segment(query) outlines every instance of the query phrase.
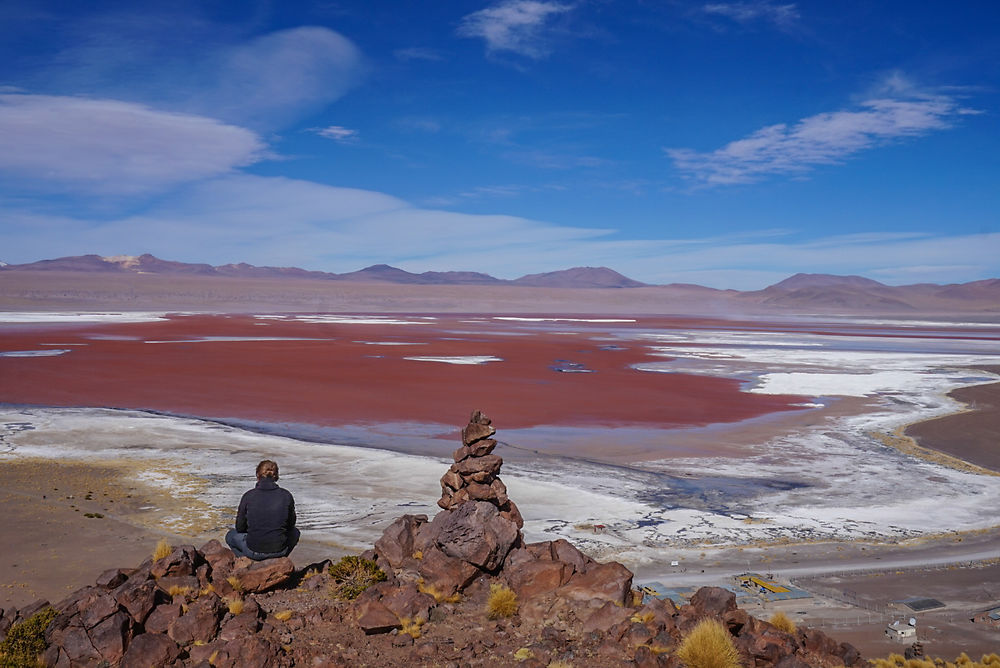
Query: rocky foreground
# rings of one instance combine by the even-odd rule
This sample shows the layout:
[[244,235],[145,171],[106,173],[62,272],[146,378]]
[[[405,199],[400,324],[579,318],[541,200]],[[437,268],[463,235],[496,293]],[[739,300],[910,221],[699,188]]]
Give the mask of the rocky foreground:
[[[441,511],[432,520],[420,514],[399,517],[363,557],[378,564],[385,577],[352,600],[334,598],[343,576],[331,574],[328,561],[297,570],[288,558],[257,562],[239,558],[215,539],[202,547],[180,546],[133,569],[112,569],[54,606],[42,600],[20,610],[0,610],[0,639],[12,633],[14,626],[51,607],[40,661],[47,666],[392,666],[558,665],[567,666],[684,666],[675,652],[686,635],[704,618],[717,619],[727,630],[745,666],[854,666],[861,661],[856,648],[804,627],[789,633],[736,607],[734,594],[719,588],[702,588],[683,607],[659,598],[644,603],[632,587],[632,573],[619,562],[597,563],[564,540],[524,543],[521,516],[499,477],[502,459],[496,455],[491,421],[477,410],[463,432],[463,441],[442,481]],[[491,598],[497,590],[508,591],[507,606],[498,607]]]

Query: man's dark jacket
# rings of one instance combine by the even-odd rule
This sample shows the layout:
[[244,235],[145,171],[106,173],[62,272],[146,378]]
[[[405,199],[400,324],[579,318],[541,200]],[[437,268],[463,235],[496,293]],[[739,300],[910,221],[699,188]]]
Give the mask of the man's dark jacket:
[[279,487],[273,478],[267,477],[259,479],[254,489],[249,490],[242,496],[238,509],[236,520],[236,531],[247,534],[247,546],[256,552],[267,553],[279,552],[285,548],[288,530],[295,526],[296,518],[293,498],[290,492]]

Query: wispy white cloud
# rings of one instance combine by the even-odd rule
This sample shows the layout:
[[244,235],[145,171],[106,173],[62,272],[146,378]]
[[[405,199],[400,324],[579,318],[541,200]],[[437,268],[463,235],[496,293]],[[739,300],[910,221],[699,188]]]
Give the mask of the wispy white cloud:
[[800,17],[796,4],[777,4],[764,0],[752,2],[709,3],[702,6],[701,11],[706,14],[721,16],[742,24],[746,24],[758,21],[770,22],[783,29],[788,29],[797,23]]
[[549,46],[544,33],[544,28],[554,17],[572,10],[574,5],[540,0],[508,0],[492,6],[472,13],[463,18],[457,30],[458,36],[484,39],[489,53],[508,51],[538,60],[548,55]]
[[765,127],[742,139],[734,141],[715,151],[701,152],[686,148],[666,148],[666,153],[683,176],[700,184],[719,185],[755,182],[773,174],[804,173],[818,165],[837,164],[859,152],[900,139],[919,136],[950,127],[954,118],[964,111],[956,97],[944,95],[924,95],[905,98],[871,99],[861,104],[858,109],[821,113],[788,125],[783,123]]
[[869,275],[888,283],[955,282],[996,276],[1000,234],[954,235],[903,234],[844,235],[797,241],[775,229],[699,238],[622,238],[617,230],[583,228],[507,215],[476,215],[421,207],[380,192],[335,187],[295,179],[253,176],[237,173],[190,184],[140,214],[100,220],[23,211],[0,201],[0,220],[4,221],[3,261],[16,262],[82,253],[133,254],[150,251],[167,258],[220,264],[237,261],[348,272],[370,264],[385,262],[412,271],[439,270],[483,271],[504,278],[574,266],[608,266],[648,283],[688,282],[723,288],[758,289],[798,272]]
[[109,100],[53,96],[0,94],[0,174],[21,183],[36,179],[42,187],[71,185],[100,193],[135,193],[152,191],[192,180],[216,176],[257,161],[266,155],[266,146],[254,132],[205,117],[159,111],[138,104]]
[[204,73],[204,85],[198,85],[199,81],[183,82],[182,87],[187,95],[184,103],[186,108],[208,115],[264,127],[286,124],[324,107],[339,98],[359,80],[366,69],[360,52],[352,42],[338,33],[323,27],[305,26],[271,33],[240,44],[222,49],[209,62],[198,65]]
[[329,139],[342,143],[352,143],[358,141],[359,135],[357,130],[347,128],[342,126],[333,125],[325,128],[315,129],[316,134]]
[[392,53],[398,60],[405,61],[424,61],[439,62],[445,60],[444,56],[441,51],[432,48],[422,47],[411,47],[407,48],[397,49]]

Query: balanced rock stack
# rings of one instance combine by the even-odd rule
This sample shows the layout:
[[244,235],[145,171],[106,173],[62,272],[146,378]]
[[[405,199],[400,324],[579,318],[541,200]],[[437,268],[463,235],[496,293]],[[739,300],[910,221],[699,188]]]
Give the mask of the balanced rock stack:
[[443,509],[448,510],[468,501],[486,501],[496,506],[501,516],[514,522],[520,530],[523,526],[523,520],[515,504],[507,496],[506,487],[499,477],[499,472],[503,462],[501,457],[492,453],[498,442],[492,438],[496,431],[490,419],[481,411],[477,410],[472,413],[469,423],[462,431],[462,446],[453,453],[454,463],[441,479],[442,495],[437,504]]

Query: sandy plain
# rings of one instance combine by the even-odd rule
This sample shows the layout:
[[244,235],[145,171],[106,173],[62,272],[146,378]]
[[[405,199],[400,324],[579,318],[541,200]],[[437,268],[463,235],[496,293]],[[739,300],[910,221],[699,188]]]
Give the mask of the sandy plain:
[[[10,356],[0,359],[0,401],[10,404],[131,408],[220,419],[246,426],[405,452],[446,456],[454,446],[456,430],[471,407],[485,407],[531,462],[538,456],[632,463],[704,455],[738,461],[770,438],[825,424],[836,417],[866,412],[874,399],[853,396],[803,408],[816,397],[745,392],[748,378],[676,373],[642,373],[634,367],[650,361],[649,346],[593,335],[613,323],[564,322],[524,333],[528,320],[511,329],[486,316],[439,316],[432,323],[410,315],[403,325],[380,322],[368,325],[307,322],[288,317],[190,315],[133,323],[31,323],[0,327],[0,352],[69,350],[46,356]],[[20,605],[40,597],[51,598],[90,581],[106,568],[140,562],[160,537],[194,544],[218,535],[227,518],[215,508],[192,514],[187,525],[161,521],[180,512],[161,488],[136,482],[132,465],[118,460],[73,462],[3,457],[5,518],[0,535],[5,548],[0,565],[0,605]],[[931,564],[989,560],[1000,555],[1000,531],[988,527],[977,532],[907,540],[793,543],[753,546],[680,549],[684,573],[639,569],[640,578],[674,576],[677,582],[717,582],[740,570],[768,568],[788,577],[867,569],[886,564],[907,574]],[[961,404],[976,408],[906,429],[922,445],[997,470],[993,435],[1000,427],[995,401],[1000,384],[981,384],[952,391]],[[612,324],[616,328],[640,330],[717,330],[721,324],[710,319],[657,319]],[[293,556],[303,564],[350,550],[335,542],[305,542]],[[993,571],[976,568],[941,572],[935,583],[959,592],[959,582],[993,577]],[[816,324],[790,326],[756,322],[723,323],[732,330],[817,332]],[[877,601],[899,595],[890,578],[867,578],[858,585]],[[971,651],[985,650],[994,637],[975,627],[957,641]],[[855,640],[861,648],[881,653],[885,643],[860,626]],[[504,361],[474,364],[407,359],[490,357]],[[927,579],[915,577],[911,595],[934,595]],[[988,602],[955,596],[953,611]],[[947,337],[982,337],[982,332],[948,329]],[[953,646],[939,636],[934,642],[945,653]],[[575,429],[572,438],[558,438],[559,429]],[[594,373],[576,372],[570,362]]]

